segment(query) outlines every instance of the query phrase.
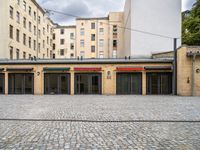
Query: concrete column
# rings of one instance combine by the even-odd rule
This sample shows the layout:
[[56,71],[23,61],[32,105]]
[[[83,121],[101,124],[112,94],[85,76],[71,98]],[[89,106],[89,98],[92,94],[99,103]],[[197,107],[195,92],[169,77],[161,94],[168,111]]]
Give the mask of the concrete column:
[[75,94],[74,85],[75,73],[73,72],[71,72],[70,77],[70,88],[71,86],[70,90],[70,94],[73,95]]
[[5,95],[8,95],[8,72],[5,72]]
[[42,69],[36,69],[36,71],[34,73],[34,94],[37,95],[43,95],[44,93],[44,87],[43,89],[44,85],[44,76],[42,71],[40,70]]
[[146,87],[146,82],[147,84],[146,77],[146,72],[142,72],[142,95],[146,95],[147,94]]

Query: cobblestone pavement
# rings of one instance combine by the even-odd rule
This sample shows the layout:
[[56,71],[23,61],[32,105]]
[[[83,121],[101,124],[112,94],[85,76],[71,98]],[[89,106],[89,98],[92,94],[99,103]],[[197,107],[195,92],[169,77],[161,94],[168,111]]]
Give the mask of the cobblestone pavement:
[[[200,122],[122,122],[129,120],[152,120],[193,121],[200,121],[200,98],[164,96],[148,96],[144,97],[140,96],[0,96],[0,150],[14,149],[18,150],[25,149],[78,149],[82,150],[87,149],[120,149],[155,150],[159,149],[180,150],[200,150]],[[29,121],[5,120],[7,119],[52,119],[52,121],[47,121],[43,120],[39,121]],[[103,121],[123,121],[121,122],[84,122],[66,121],[69,120],[80,120]]]

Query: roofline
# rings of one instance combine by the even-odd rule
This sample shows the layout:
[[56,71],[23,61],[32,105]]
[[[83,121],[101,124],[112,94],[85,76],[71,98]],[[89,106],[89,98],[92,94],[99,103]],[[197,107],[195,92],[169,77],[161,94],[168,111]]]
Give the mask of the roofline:
[[76,18],[76,20],[108,20],[110,18],[108,17],[101,17],[97,18]]
[[37,0],[30,0],[38,7],[36,8],[40,9],[40,10],[44,15],[46,13],[44,9],[35,1]]
[[59,25],[54,28],[54,29],[67,28],[76,28],[76,25],[63,26]]

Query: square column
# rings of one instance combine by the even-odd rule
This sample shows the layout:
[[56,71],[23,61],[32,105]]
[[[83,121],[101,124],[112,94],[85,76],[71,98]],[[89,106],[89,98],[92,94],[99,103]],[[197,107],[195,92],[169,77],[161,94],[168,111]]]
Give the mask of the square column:
[[75,82],[74,81],[75,77],[75,73],[73,72],[71,72],[70,75],[70,94],[73,95],[75,94],[74,88],[74,84]]
[[8,72],[5,72],[4,76],[5,74],[5,82],[4,80],[5,88],[5,95],[8,95],[8,81],[9,83],[8,78]]
[[146,95],[147,94],[146,89],[147,87],[146,86],[147,82],[146,77],[146,72],[142,72],[142,95]]

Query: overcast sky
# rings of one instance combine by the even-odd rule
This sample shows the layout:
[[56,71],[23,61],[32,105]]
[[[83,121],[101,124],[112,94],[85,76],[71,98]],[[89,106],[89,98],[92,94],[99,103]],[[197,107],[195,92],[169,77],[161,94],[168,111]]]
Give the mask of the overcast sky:
[[[50,9],[58,11],[65,13],[72,14],[76,16],[85,17],[103,17],[108,15],[108,12],[113,11],[123,11],[124,5],[125,0],[36,0],[42,7],[46,9]],[[54,13],[49,16],[54,20],[54,22],[64,25],[74,24],[74,18],[72,17],[62,15]],[[197,0],[182,0],[182,10],[186,10],[191,8],[192,4]]]

